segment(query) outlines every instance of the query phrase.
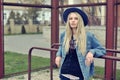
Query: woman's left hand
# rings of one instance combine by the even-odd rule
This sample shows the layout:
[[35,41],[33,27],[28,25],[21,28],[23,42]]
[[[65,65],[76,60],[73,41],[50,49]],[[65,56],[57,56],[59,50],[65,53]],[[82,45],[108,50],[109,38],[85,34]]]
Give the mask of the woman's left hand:
[[86,56],[85,64],[88,66],[90,66],[90,65],[93,61],[94,60],[93,55],[91,52],[88,52]]

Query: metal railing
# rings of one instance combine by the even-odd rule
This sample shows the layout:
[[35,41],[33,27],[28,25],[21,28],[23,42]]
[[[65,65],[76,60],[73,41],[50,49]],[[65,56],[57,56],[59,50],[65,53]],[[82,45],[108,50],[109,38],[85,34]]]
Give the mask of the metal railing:
[[[50,47],[52,48],[47,48],[37,47],[33,47],[29,49],[28,60],[28,80],[31,80],[31,58],[32,50],[37,49],[38,50],[51,51],[57,52],[58,49],[57,49],[53,47],[60,46],[60,44],[59,43],[55,43]],[[112,56],[105,55],[99,58],[103,59],[107,59],[111,60],[120,61],[120,57]],[[51,59],[50,62],[50,79],[53,80],[53,63]],[[111,49],[107,49],[107,53],[108,52],[120,53],[120,51]],[[51,52],[50,54],[52,54]]]
[[[37,47],[34,47],[30,48],[28,56],[28,80],[31,80],[31,58],[32,50],[36,49],[39,50],[52,51],[57,51],[57,49],[51,48],[52,49],[46,48]],[[53,71],[52,62],[50,62],[50,74],[52,77],[51,73],[52,74],[51,72]],[[51,80],[54,80],[52,78],[51,76]]]

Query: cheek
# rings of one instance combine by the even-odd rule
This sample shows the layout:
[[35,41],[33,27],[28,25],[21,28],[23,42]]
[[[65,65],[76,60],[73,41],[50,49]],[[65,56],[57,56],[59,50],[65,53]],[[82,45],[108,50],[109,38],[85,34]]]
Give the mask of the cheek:
[[73,22],[69,21],[69,25],[73,24],[71,23]]
[[78,24],[78,20],[76,20],[75,23]]

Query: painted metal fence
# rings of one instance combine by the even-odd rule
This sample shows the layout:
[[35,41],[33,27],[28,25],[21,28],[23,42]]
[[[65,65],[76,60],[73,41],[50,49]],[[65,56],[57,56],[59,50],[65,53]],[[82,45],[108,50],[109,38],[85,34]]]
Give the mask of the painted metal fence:
[[[33,47],[29,50],[28,59],[28,80],[31,80],[31,58],[32,50],[37,49],[38,50],[51,51],[56,52],[57,50],[57,49],[53,47],[60,46],[60,44],[58,43],[54,43],[52,46],[52,48],[47,48],[37,47]],[[99,58],[103,59],[107,60],[105,59],[110,60],[111,60],[114,61],[112,60],[116,61],[120,61],[120,57],[115,56],[111,56],[105,55]],[[53,80],[53,71],[54,65],[52,59],[52,52],[50,58],[51,59],[50,62],[50,80]],[[107,52],[120,53],[120,51],[111,49],[107,49]],[[113,80],[116,80],[116,78],[117,77],[113,76]],[[116,72],[116,69],[112,70],[115,72]],[[104,78],[104,80],[108,80],[106,79]],[[106,76],[105,74],[104,76]]]

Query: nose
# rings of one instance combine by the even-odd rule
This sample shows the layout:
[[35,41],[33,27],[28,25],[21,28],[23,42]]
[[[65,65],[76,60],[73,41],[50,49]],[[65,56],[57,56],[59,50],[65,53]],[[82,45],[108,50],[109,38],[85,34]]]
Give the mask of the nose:
[[76,21],[74,20],[76,19],[72,19],[72,22]]

